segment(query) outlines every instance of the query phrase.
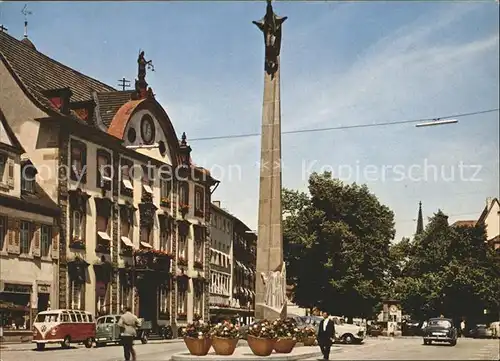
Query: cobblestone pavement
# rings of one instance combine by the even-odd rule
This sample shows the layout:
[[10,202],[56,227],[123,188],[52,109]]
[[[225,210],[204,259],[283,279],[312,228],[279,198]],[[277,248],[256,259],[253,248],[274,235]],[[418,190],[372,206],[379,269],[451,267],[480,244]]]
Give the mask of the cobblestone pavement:
[[[454,348],[447,345],[437,345],[423,346],[421,338],[412,338],[408,339],[367,339],[363,345],[341,345],[340,351],[331,354],[330,360],[467,360],[500,360],[500,340],[487,340],[459,339],[458,343]],[[33,345],[27,344],[19,345],[3,345],[7,348],[0,349],[0,361],[7,361],[112,361],[123,361],[122,347],[116,346],[110,346],[99,348],[87,349],[80,345],[68,350],[63,350],[55,346],[41,352],[35,351]],[[136,344],[136,349],[139,361],[168,361],[173,354],[186,351],[184,343],[179,340],[174,341],[161,341],[151,342],[146,345]]]

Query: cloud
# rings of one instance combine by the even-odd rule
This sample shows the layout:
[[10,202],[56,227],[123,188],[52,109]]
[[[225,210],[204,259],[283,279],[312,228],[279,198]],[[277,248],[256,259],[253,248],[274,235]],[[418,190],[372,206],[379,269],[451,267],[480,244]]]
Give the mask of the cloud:
[[[431,17],[422,17],[374,43],[351,64],[343,73],[293,74],[293,89],[290,80],[284,82],[282,89],[282,106],[283,130],[302,129],[315,127],[367,123],[436,115],[436,111],[443,112],[470,111],[472,105],[465,100],[471,94],[467,84],[473,89],[485,77],[482,60],[498,47],[498,35],[452,43],[436,35],[449,29],[478,6],[448,6]],[[307,181],[299,177],[301,159],[311,156],[313,150],[319,154],[315,159],[335,164],[348,163],[361,158],[376,162],[398,161],[402,162],[412,156],[414,149],[411,143],[406,147],[396,143],[401,141],[398,135],[408,132],[407,128],[388,127],[366,131],[336,132],[333,141],[326,135],[320,138],[316,134],[287,136],[283,140],[285,165],[283,185],[306,189]],[[211,146],[200,141],[195,147],[204,149],[202,157],[204,165],[217,164],[239,164],[243,169],[243,180],[222,182],[214,197],[223,201],[232,212],[247,222],[251,228],[256,228],[258,199],[258,168],[253,165],[259,158],[260,138],[254,137],[218,141]],[[402,191],[394,197],[389,196],[393,189],[387,189],[387,184],[376,184],[372,188],[384,201],[390,199],[389,205],[399,212],[395,218],[403,220],[397,226],[406,234],[413,228],[411,221],[417,208],[412,204],[401,205],[401,195],[408,191],[408,185],[398,184],[396,188]],[[456,152],[460,147],[449,138],[449,148]],[[422,139],[422,143],[435,147],[434,139]],[[314,54],[319,44],[304,44],[311,47],[310,54]],[[421,192],[425,192],[425,185],[410,184]],[[442,163],[449,164],[449,153],[444,152]],[[491,105],[494,93],[484,101]],[[289,50],[287,56],[293,57]]]

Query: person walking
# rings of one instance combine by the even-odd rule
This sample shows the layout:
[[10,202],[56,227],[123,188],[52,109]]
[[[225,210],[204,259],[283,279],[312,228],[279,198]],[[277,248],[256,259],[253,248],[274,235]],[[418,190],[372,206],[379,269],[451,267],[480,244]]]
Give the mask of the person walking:
[[335,336],[335,328],[334,321],[329,319],[327,311],[322,313],[323,319],[319,324],[318,334],[317,337],[317,341],[323,355],[323,360],[329,360],[329,356],[332,344],[333,344]]
[[136,353],[133,347],[133,342],[137,335],[137,329],[140,325],[139,319],[133,314],[131,308],[127,307],[124,314],[122,314],[118,322],[118,326],[121,328],[121,332],[120,336],[123,347],[125,361],[130,361],[130,357],[132,356],[132,361],[136,361]]

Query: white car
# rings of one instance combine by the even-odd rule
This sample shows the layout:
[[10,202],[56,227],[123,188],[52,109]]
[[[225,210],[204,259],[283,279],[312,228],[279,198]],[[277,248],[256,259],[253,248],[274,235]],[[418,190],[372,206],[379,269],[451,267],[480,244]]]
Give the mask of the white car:
[[366,330],[364,327],[345,323],[342,317],[334,316],[329,317],[335,322],[335,328],[336,338],[342,342],[347,344],[358,343],[362,343],[364,339],[366,334]]

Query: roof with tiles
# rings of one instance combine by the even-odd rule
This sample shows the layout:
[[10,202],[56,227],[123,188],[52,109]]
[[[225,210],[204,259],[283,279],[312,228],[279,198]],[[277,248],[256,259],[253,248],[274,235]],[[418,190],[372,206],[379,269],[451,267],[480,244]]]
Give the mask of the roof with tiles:
[[113,91],[117,91],[114,88],[64,65],[36,50],[35,48],[24,43],[4,32],[0,32],[0,53],[10,67],[20,79],[26,87],[35,92],[39,92],[43,90],[58,89],[67,87],[71,88],[72,94],[72,101],[86,101],[92,99],[92,91],[100,92]]
[[98,103],[100,116],[102,121],[105,126],[109,128],[114,116],[122,106],[126,103],[131,100],[131,96],[133,95],[134,91],[111,91],[107,92],[101,92],[96,94],[97,99]]
[[473,227],[475,226],[477,221],[473,220],[460,220],[453,223],[452,226],[459,227]]

